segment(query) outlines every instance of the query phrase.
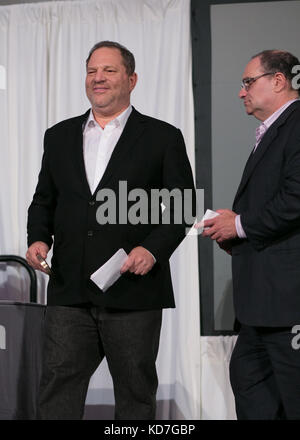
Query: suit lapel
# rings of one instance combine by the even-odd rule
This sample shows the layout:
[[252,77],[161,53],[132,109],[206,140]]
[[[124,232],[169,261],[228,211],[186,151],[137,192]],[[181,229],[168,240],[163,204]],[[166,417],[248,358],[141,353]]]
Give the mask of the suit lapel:
[[86,196],[91,197],[91,193],[89,185],[87,179],[85,168],[83,150],[83,126],[89,115],[90,111],[89,109],[86,113],[77,118],[74,122],[74,127],[73,131],[74,135],[74,143],[71,144],[74,145],[74,161],[80,180],[82,184],[83,191],[85,192]]
[[244,169],[243,175],[234,200],[234,204],[235,204],[245,188],[255,169],[258,164],[259,163],[277,135],[279,127],[283,125],[286,121],[292,112],[300,105],[298,101],[289,106],[270,127],[265,134],[262,139],[255,152],[250,155]]
[[[130,151],[133,146],[144,130],[146,124],[147,118],[138,112],[133,108],[120,138],[115,147],[103,176],[96,189],[95,193],[109,181],[109,180],[123,164],[126,157],[130,156]],[[74,120],[74,126],[72,130],[71,141],[72,146],[74,145],[74,161],[85,195],[90,198],[92,194],[87,180],[84,161],[83,148],[83,126],[89,115],[90,109],[85,114],[79,117]]]
[[130,151],[139,137],[140,137],[146,125],[147,118],[138,112],[133,108],[123,131],[114,149],[108,164],[100,182],[99,183],[95,191],[96,192],[107,183],[110,179],[124,163],[124,160],[130,156]]

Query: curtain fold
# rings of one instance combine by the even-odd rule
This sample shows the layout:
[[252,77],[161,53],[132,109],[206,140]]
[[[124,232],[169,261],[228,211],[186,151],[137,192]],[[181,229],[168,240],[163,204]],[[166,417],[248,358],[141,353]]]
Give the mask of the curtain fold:
[[[193,170],[194,166],[194,117],[192,87],[190,33],[190,1],[185,0],[79,0],[26,4],[0,7],[0,95],[0,114],[1,152],[0,186],[1,190],[0,207],[0,253],[24,256],[26,251],[26,224],[27,210],[35,188],[41,161],[43,136],[46,128],[63,119],[83,113],[90,107],[84,88],[86,58],[91,47],[97,42],[103,40],[115,40],[126,46],[134,53],[139,80],[132,97],[132,104],[141,112],[168,121],[182,130]],[[185,419],[198,419],[200,415],[200,345],[199,300],[197,237],[189,235],[172,257],[171,262],[177,309],[165,311],[158,361],[159,388],[157,397],[169,401],[174,400]],[[112,385],[105,363],[96,372],[92,378],[87,401],[103,403],[103,396],[112,395]],[[41,300],[44,279],[39,276]]]
[[238,336],[207,336],[201,338],[201,419],[206,420],[235,420],[236,418],[234,395],[231,388],[229,376],[229,364],[232,352]]

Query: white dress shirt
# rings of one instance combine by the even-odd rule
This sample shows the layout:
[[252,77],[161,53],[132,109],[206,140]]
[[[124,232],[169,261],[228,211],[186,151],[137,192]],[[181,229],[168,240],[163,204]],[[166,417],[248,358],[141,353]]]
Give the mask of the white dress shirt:
[[[123,131],[132,110],[132,106],[130,104],[119,116],[107,123],[104,129],[99,125],[95,119],[91,108],[86,124],[83,129],[83,152],[86,175],[90,189],[93,195],[105,171],[111,156],[118,141]],[[156,259],[152,253],[148,251],[152,256],[155,264]]]
[[121,135],[132,110],[132,106],[130,104],[119,116],[107,123],[104,129],[97,123],[91,110],[87,121],[83,129],[83,152],[86,174],[89,186],[92,194],[94,193],[104,173],[116,145]]
[[[292,99],[294,100],[290,100],[283,105],[261,124],[262,125],[264,126],[265,130],[264,129],[264,134],[283,112],[288,107],[294,102],[300,100],[298,99]],[[241,220],[241,216],[237,215],[235,218],[235,225],[238,237],[241,238],[247,238],[246,234],[242,226]],[[255,151],[261,141],[261,140],[263,136],[262,136],[256,144],[254,150]]]

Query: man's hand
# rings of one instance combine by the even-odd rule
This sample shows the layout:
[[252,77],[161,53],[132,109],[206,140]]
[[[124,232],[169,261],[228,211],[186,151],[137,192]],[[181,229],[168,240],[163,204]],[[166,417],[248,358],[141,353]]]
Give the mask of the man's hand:
[[230,210],[226,209],[222,209],[215,211],[221,214],[211,219],[204,221],[204,228],[209,228],[203,230],[202,235],[205,237],[209,237],[214,240],[215,240],[219,243],[229,240],[233,239],[233,238],[237,237],[237,233],[235,225],[235,218],[237,214]]
[[152,268],[155,262],[153,257],[151,253],[146,249],[144,247],[138,246],[130,252],[126,261],[123,265],[120,272],[123,274],[128,271],[137,275],[144,275],[148,273]]
[[49,251],[49,247],[46,243],[39,241],[37,241],[32,244],[28,249],[26,255],[26,259],[27,261],[34,269],[39,270],[45,273],[47,273],[43,268],[37,257],[38,253],[42,258],[46,259],[48,251]]

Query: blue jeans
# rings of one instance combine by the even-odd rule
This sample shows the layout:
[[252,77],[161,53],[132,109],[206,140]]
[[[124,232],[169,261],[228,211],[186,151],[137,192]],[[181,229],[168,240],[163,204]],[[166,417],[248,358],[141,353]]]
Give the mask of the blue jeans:
[[83,415],[85,402],[90,378],[105,356],[113,380],[115,400],[115,419],[132,420],[151,420],[155,419],[156,401],[156,394],[158,383],[155,363],[158,351],[162,316],[162,310],[107,312],[96,306],[88,307],[48,306],[46,310],[45,323],[45,338],[43,354],[43,364],[38,403],[38,419],[63,420],[81,419]]

